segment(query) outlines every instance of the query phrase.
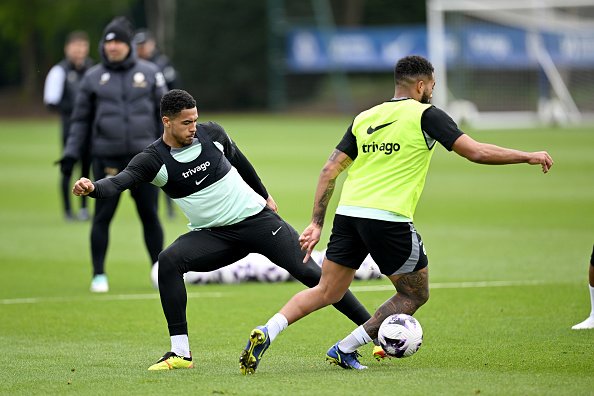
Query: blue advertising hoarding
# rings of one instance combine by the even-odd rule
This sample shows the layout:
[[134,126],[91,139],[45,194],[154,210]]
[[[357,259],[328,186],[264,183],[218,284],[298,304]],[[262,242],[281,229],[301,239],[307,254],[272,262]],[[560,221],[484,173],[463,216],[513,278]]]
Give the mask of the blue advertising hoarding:
[[[289,71],[297,73],[312,73],[336,70],[366,72],[393,70],[395,60],[407,55],[420,55],[428,58],[427,31],[424,24],[406,27],[376,28],[356,28],[328,30],[311,28],[298,28],[291,31],[287,38],[287,66]],[[540,43],[557,65],[588,68],[594,66],[594,30],[557,34],[551,33],[531,34],[523,30],[485,23],[465,26],[446,31],[446,58],[449,65],[479,68],[536,68],[538,64],[533,45],[535,39]]]

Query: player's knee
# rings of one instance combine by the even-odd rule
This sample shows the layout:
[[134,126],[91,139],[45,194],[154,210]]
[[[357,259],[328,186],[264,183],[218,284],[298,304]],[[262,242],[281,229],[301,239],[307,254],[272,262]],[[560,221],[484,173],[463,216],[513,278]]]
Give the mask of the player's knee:
[[168,254],[168,250],[163,250],[163,251],[159,253],[158,258],[159,263],[169,263],[170,261],[170,255]]
[[346,291],[342,291],[326,287],[319,285],[315,287],[320,290],[321,298],[325,305],[331,305],[336,303],[340,301],[344,295]]
[[415,311],[427,302],[429,298],[429,291],[428,287],[420,287],[415,289],[407,290],[398,290],[397,294],[401,297],[406,299]]
[[413,300],[417,308],[423,305],[428,301],[429,297],[429,290],[428,285],[423,285],[410,291],[409,296],[410,299]]
[[165,275],[171,273],[179,272],[179,269],[177,267],[180,262],[179,258],[176,258],[176,254],[170,249],[166,249],[160,253],[158,257],[159,267],[159,276]]
[[419,290],[416,297],[418,307],[419,307],[425,304],[429,299],[429,294],[430,296],[429,289],[427,288],[423,288]]

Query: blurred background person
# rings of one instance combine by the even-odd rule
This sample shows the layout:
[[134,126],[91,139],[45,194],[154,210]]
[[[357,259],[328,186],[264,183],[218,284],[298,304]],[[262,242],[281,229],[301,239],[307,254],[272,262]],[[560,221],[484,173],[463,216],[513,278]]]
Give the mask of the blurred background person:
[[[159,110],[161,97],[167,90],[164,77],[156,65],[138,58],[132,45],[133,31],[131,23],[125,17],[116,17],[105,28],[99,46],[101,63],[90,69],[83,78],[73,111],[70,132],[61,162],[63,172],[68,175],[74,163],[85,149],[85,141],[91,136],[94,178],[98,179],[115,176],[126,167],[131,158],[161,136],[161,126]],[[109,228],[119,202],[119,195],[109,199],[97,201],[91,229],[91,250],[93,269],[92,292],[107,292],[109,288],[104,266],[109,239]],[[144,239],[152,264],[156,262],[163,246],[163,232],[157,211],[158,189],[152,185],[142,184],[130,190],[143,225]]]
[[147,29],[138,29],[134,37],[134,44],[135,42],[138,57],[147,60],[156,64],[162,72],[169,90],[179,88],[181,84],[179,80],[178,73],[167,56],[159,51],[153,34]]
[[[180,82],[178,78],[178,73],[171,63],[170,59],[166,55],[161,53],[157,47],[156,41],[152,33],[147,29],[138,29],[134,37],[134,42],[136,46],[138,57],[150,61],[157,65],[163,74],[168,90],[180,88]],[[164,195],[164,199],[167,206],[167,213],[169,218],[175,218],[175,207],[172,200],[168,196]]]
[[[88,57],[89,51],[89,39],[87,33],[83,31],[73,31],[67,36],[64,47],[65,58],[51,68],[46,78],[44,86],[44,103],[50,110],[60,112],[62,132],[61,134],[62,150],[64,149],[67,140],[70,127],[70,119],[81,80],[86,71],[93,65],[93,61]],[[60,188],[64,217],[68,222],[75,219],[71,203],[70,180],[72,176],[71,173],[63,173],[60,182]],[[89,177],[91,163],[89,145],[85,144],[80,156],[81,177]],[[80,210],[77,219],[85,221],[89,219],[89,214],[86,197],[82,197]]]

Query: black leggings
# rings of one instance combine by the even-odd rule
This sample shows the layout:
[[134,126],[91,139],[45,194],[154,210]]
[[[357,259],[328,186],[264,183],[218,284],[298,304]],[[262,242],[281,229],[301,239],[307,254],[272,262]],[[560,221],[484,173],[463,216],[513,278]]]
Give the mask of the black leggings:
[[[72,205],[71,206],[72,187],[71,180],[72,174],[61,174],[60,183],[60,189],[64,212],[67,216],[73,214]],[[90,178],[91,159],[90,152],[90,147],[87,143],[83,148],[79,162],[80,164],[80,177]],[[68,136],[70,125],[70,120],[69,122],[70,115],[62,114],[62,150],[65,147]],[[82,195],[81,200],[81,208],[87,208],[88,197]]]
[[[156,262],[163,247],[163,232],[157,210],[158,188],[147,183],[143,183],[129,190],[135,202],[137,211],[143,225],[144,239],[150,258],[150,264]],[[115,213],[121,193],[113,197],[105,199],[96,199],[95,208],[91,231],[91,248],[93,268],[93,275],[104,274],[104,263],[109,240],[109,227]],[[94,175],[97,180],[105,177],[110,169],[123,170],[130,158],[119,158],[115,159],[95,158],[93,162],[93,169]]]
[[[318,284],[321,274],[321,270],[311,257],[307,264],[303,263],[304,254],[299,245],[297,232],[279,216],[266,207],[262,212],[233,225],[193,231],[182,235],[159,255],[159,287],[162,306],[168,324],[170,335],[187,334],[186,310],[187,296],[183,278],[183,274],[189,271],[202,272],[209,272],[233,263],[251,253],[260,253],[277,265],[285,269],[295,278],[308,287],[313,287]],[[333,306],[359,326],[369,319],[370,315],[349,290],[344,297]]]

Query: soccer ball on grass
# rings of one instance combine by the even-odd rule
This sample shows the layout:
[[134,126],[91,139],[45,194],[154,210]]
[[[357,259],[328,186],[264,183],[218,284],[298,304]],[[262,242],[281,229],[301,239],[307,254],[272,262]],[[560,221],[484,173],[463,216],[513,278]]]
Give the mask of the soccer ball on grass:
[[409,315],[405,314],[394,314],[385,319],[380,326],[378,334],[378,338],[380,345],[387,355],[398,358],[408,357],[414,354],[421,346],[423,338],[423,333],[421,325],[416,319]]

